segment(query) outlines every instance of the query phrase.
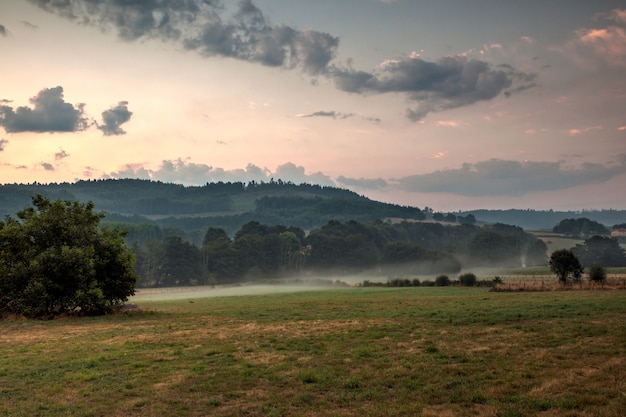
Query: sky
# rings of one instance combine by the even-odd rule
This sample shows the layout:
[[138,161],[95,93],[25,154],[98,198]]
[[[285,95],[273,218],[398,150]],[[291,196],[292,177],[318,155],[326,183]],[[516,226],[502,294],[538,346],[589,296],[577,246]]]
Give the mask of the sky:
[[480,209],[550,209],[561,210],[626,209],[626,5],[623,0],[570,1],[432,0],[148,0],[3,0],[0,4],[0,183],[71,182],[82,179],[139,178],[191,185],[220,181],[289,181],[344,187],[376,200],[443,211]]

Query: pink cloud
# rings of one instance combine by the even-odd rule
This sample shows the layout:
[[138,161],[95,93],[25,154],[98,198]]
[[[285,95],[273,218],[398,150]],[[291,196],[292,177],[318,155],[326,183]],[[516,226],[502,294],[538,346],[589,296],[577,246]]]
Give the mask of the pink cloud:
[[596,126],[592,126],[580,129],[576,128],[569,129],[568,134],[572,136],[580,135],[581,134],[590,132],[596,130],[604,130],[603,126],[599,125],[594,125]]
[[460,125],[460,123],[456,121],[450,120],[441,120],[439,121],[438,121],[434,124],[438,127],[459,127]]

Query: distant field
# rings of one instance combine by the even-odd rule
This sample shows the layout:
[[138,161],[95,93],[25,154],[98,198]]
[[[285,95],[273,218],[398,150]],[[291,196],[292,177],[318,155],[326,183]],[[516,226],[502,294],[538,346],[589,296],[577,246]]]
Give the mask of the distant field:
[[585,239],[577,239],[561,236],[563,235],[547,232],[533,232],[535,235],[545,242],[548,248],[548,254],[561,249],[570,249],[578,244],[583,244]]
[[626,399],[626,291],[608,290],[531,293],[493,293],[484,288],[434,287],[405,288],[352,288],[236,296],[224,293],[214,297],[195,297],[203,292],[170,292],[177,300],[147,301],[158,293],[141,293],[133,299],[143,312],[92,318],[67,318],[50,321],[0,320],[0,416],[390,416],[623,416]]

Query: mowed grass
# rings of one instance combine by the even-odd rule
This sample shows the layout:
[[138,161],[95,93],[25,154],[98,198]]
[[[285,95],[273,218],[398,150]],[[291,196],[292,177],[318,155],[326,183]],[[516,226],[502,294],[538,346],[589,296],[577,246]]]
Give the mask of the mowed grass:
[[460,416],[623,416],[626,409],[626,291],[614,290],[492,293],[480,288],[413,288],[354,288],[262,295],[141,302],[141,313],[94,318],[69,318],[50,321],[5,320],[0,322],[0,416]]

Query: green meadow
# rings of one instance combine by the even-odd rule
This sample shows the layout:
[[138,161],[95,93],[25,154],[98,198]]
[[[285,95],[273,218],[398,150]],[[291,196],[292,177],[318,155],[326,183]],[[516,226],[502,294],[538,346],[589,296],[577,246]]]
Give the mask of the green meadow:
[[0,321],[0,416],[474,416],[623,416],[626,409],[626,290],[520,292],[493,293],[484,288],[438,287],[412,287],[408,288],[349,288],[209,297],[176,296],[174,300],[134,297],[142,311],[102,317],[62,318],[50,321],[11,319]]

